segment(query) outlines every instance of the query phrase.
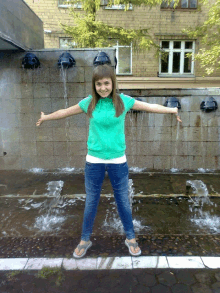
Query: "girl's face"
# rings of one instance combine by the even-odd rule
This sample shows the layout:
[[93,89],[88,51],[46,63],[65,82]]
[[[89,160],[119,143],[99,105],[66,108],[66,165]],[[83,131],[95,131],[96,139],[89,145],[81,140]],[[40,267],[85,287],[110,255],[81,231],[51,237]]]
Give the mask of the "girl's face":
[[111,94],[112,90],[112,82],[111,78],[102,78],[104,79],[97,80],[95,83],[96,92],[103,98],[107,97]]

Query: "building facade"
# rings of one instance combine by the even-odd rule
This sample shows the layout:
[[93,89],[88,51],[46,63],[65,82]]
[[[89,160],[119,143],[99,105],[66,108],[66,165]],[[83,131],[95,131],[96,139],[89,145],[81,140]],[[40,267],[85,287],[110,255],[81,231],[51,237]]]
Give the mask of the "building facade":
[[[129,9],[125,12],[122,5],[114,5],[111,7],[102,6],[97,13],[97,19],[110,25],[133,29],[148,28],[151,35],[156,42],[163,48],[166,55],[164,59],[155,56],[155,50],[151,50],[143,53],[135,52],[132,47],[132,43],[128,46],[121,46],[117,39],[115,42],[116,54],[118,61],[116,71],[118,78],[119,88],[176,88],[193,88],[219,86],[220,77],[220,70],[208,77],[203,77],[205,72],[198,62],[194,62],[192,58],[187,58],[187,53],[197,53],[202,45],[200,39],[190,39],[183,33],[183,29],[202,25],[207,17],[208,11],[208,6],[199,6],[199,0],[180,0],[179,6],[174,9],[171,4],[169,7],[165,2],[161,5],[158,5],[151,8],[143,5],[139,6],[130,5]],[[74,25],[74,19],[69,14],[70,4],[63,0],[25,0],[30,7],[42,20],[44,24],[44,37],[45,48],[59,48],[67,49],[71,46],[74,46],[74,40],[64,33],[59,23]],[[80,3],[75,7],[77,11],[83,11]],[[211,5],[215,0],[209,0]]]

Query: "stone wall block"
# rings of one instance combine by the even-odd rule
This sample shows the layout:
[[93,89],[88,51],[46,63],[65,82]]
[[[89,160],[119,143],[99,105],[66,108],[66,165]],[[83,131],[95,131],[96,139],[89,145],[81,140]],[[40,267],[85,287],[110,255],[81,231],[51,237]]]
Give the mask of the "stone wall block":
[[92,81],[93,69],[95,69],[91,66],[86,66],[85,68],[84,66],[85,72],[85,82],[91,82]]
[[85,98],[85,88],[84,83],[67,83],[67,89],[68,97],[71,98]]
[[220,156],[220,143],[218,142],[206,142],[206,151],[205,155],[210,158],[216,156]]
[[55,163],[55,158],[57,157],[51,156],[37,156],[37,163],[36,168],[40,168],[45,169],[52,170],[56,168]]
[[68,152],[67,150],[68,156],[69,156],[73,158],[73,157],[78,156],[84,156],[82,155],[86,156],[87,152],[87,146],[86,142],[83,142],[76,141],[72,142],[68,142]]
[[[194,111],[192,109],[192,97],[187,96],[185,97],[180,97],[179,100],[181,105],[181,109],[179,109],[179,114],[182,115],[182,114],[190,111]],[[198,108],[194,109],[197,111],[198,111]]]
[[125,130],[125,135],[126,141],[136,141],[138,134],[138,128],[136,127],[126,127]]
[[72,67],[68,69],[67,70],[67,82],[76,83],[81,83],[85,82],[85,77],[86,79],[85,72],[85,67],[73,66],[75,67]]
[[69,130],[63,127],[61,128],[54,128],[52,129],[53,135],[53,141],[68,141],[69,139]]
[[56,85],[56,91],[53,86],[54,85],[49,86],[51,85],[47,83],[36,83],[34,84],[33,85],[33,90],[34,98],[49,98],[49,97],[59,93],[60,86]]
[[78,169],[80,168],[80,169],[84,170],[85,166],[86,158],[83,154],[83,156],[77,155],[78,156],[74,156],[74,158],[70,158],[69,163],[69,167],[74,167]]
[[3,144],[5,142],[19,142],[20,140],[20,136],[19,129],[18,127],[14,127],[8,128],[1,127],[1,135]]
[[51,113],[52,111],[51,98],[36,98],[38,99],[34,99],[34,107],[33,109],[35,113],[39,113],[44,112],[45,114],[47,113]]
[[190,155],[189,158],[189,169],[191,170],[195,170],[199,168],[203,168],[204,167],[203,164],[203,157],[201,156]]
[[53,141],[53,128],[46,127],[42,128],[44,127],[36,127],[36,140],[39,141]]
[[40,165],[38,165],[38,158],[37,156],[24,156],[26,157],[21,157],[21,166],[22,170],[30,170],[28,169],[36,168],[38,166],[40,167]]
[[148,155],[150,156],[139,155],[138,157],[137,155],[135,161],[137,166],[140,168],[142,168],[153,169],[154,157],[155,156],[152,156]]
[[2,152],[5,152],[6,154],[6,156],[21,156],[21,152],[20,143],[16,142],[4,142],[2,146]]
[[34,95],[34,91],[33,84],[27,83],[22,83],[20,86],[20,98],[25,99],[33,99]]
[[52,141],[48,142],[42,142],[38,141],[37,143],[36,141],[36,151],[37,156],[53,156],[54,154],[54,149],[53,145],[54,143]]
[[188,170],[189,168],[189,156],[185,155],[179,155],[179,154],[176,156],[172,156],[171,159],[171,168],[176,168],[182,170]]
[[[57,98],[64,97],[64,86],[62,82],[59,83],[51,83],[49,86],[49,98],[50,96],[53,100],[53,98]],[[67,94],[69,97],[68,86],[67,88]]]
[[201,153],[203,149],[204,146],[203,143],[199,142],[189,141],[188,144],[188,154],[192,156],[197,156],[201,155]]
[[138,140],[136,144],[137,152],[138,153],[136,153],[138,157],[141,156],[153,156],[154,154],[152,150],[152,144],[151,142],[147,142],[147,141],[143,143],[144,142],[140,142]]
[[22,168],[21,161],[21,157],[19,156],[7,156],[7,155],[3,157],[2,156],[3,164],[7,170],[21,170]]
[[20,111],[20,109],[21,99],[9,99],[7,96],[6,98],[2,100],[2,108],[4,109],[4,113],[10,114],[19,113]]
[[74,142],[77,141],[85,141],[87,138],[86,128],[73,126],[74,127],[69,128],[68,132],[69,140]]
[[85,92],[84,97],[88,97],[87,96],[92,94],[92,82],[86,82],[85,85]]
[[36,140],[36,129],[32,127],[20,127],[19,129],[19,133],[20,141],[25,142],[37,141]]
[[126,154],[131,155],[135,155],[137,152],[137,145],[136,141],[127,141],[126,146]]
[[83,116],[83,112],[82,114],[74,115],[66,119],[70,122],[69,123],[70,127],[74,127],[73,126],[86,128],[86,118],[84,114]]
[[67,143],[69,142],[63,141],[65,142],[55,141],[53,143],[53,148],[54,156],[62,156],[66,154],[67,154]]
[[151,141],[171,141],[171,134],[173,130],[172,127],[166,126],[165,127],[161,126],[162,127],[149,127],[150,133],[149,132],[149,137]]
[[171,157],[169,156],[154,156],[154,160],[153,167],[155,169],[163,170],[166,169],[170,169],[171,167]]
[[25,99],[21,98],[23,99],[20,99],[20,106],[18,110],[21,113],[33,113],[34,111],[34,100],[33,98],[29,98]]
[[171,126],[172,124],[172,114],[155,114],[155,127],[160,126],[166,127],[167,126]]
[[46,67],[46,68],[42,66],[33,70],[32,77],[33,83],[46,83],[50,82],[50,69]]
[[20,142],[21,155],[22,157],[27,156],[36,156],[37,154],[36,142],[34,141],[30,142]]
[[21,113],[17,115],[19,115],[19,120],[20,124],[19,125],[21,128],[26,127],[33,127],[35,130],[36,124],[37,120],[36,122],[35,117],[33,114],[34,113]]

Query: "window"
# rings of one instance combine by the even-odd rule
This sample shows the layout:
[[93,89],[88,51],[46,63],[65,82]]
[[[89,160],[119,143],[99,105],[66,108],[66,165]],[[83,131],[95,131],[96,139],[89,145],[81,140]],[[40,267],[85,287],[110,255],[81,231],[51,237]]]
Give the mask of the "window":
[[[180,0],[178,6],[177,5],[176,9],[196,9],[197,7],[197,0]],[[166,0],[164,0],[161,5],[161,9],[173,9],[174,7],[174,1],[172,1],[169,5]]]
[[116,48],[116,55],[117,61],[116,74],[120,74],[127,75],[132,74],[132,44],[129,46],[125,46],[119,45],[118,40],[116,46],[112,46]]
[[[124,10],[125,9],[125,5],[124,4],[120,4],[118,5],[104,6],[104,9],[115,9],[122,10],[123,9]],[[128,10],[132,10],[133,9],[132,4],[129,4],[129,6]]]
[[185,41],[175,40],[170,41],[168,40],[163,40],[160,45],[163,52],[160,57],[159,64],[159,76],[166,76],[164,77],[173,76],[171,77],[179,76],[183,77],[192,76],[194,73],[194,62],[192,57],[188,57],[187,54],[190,53],[194,54],[195,50],[195,42],[189,40]]
[[82,8],[82,5],[80,1],[75,4],[74,5],[70,3],[68,5],[68,2],[72,1],[70,0],[58,0],[58,7],[63,8],[67,8],[73,6],[75,8]]
[[77,44],[78,43],[74,42],[71,38],[61,38],[59,39],[60,43],[60,47],[61,49],[65,49],[76,48]]

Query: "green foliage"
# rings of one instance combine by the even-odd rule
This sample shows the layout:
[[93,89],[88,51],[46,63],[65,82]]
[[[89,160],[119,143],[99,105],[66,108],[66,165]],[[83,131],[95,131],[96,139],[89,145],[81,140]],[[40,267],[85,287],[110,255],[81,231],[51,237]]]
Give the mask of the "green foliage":
[[207,19],[204,24],[193,29],[192,28],[186,29],[183,32],[188,34],[189,38],[196,39],[200,37],[201,41],[202,47],[196,55],[195,53],[194,59],[199,61],[201,65],[205,70],[206,74],[209,75],[213,73],[216,69],[220,69],[220,0],[218,0],[210,7],[208,0],[202,0],[202,4],[209,6],[209,11]]
[[43,267],[38,273],[38,278],[48,279],[49,277],[54,276],[56,277],[56,284],[57,286],[61,286],[62,283],[65,279],[64,275],[61,268],[57,268]]

